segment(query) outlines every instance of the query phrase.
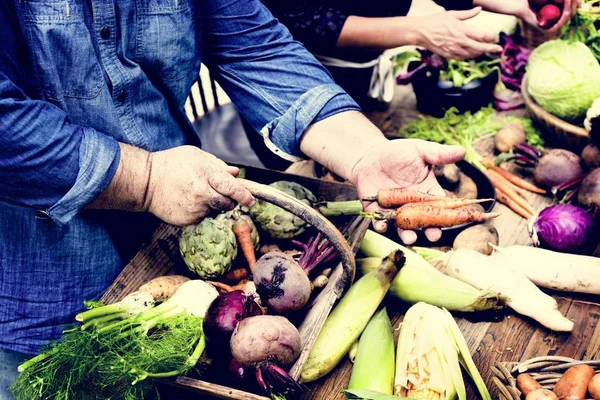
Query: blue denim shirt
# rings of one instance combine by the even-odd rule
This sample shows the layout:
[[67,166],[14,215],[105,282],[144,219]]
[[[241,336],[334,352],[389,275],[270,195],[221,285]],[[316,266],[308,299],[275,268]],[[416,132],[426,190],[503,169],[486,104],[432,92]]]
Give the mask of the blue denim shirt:
[[83,306],[82,301],[99,297],[116,277],[154,222],[144,214],[83,210],[110,182],[119,162],[119,142],[130,143],[152,152],[188,143],[193,129],[183,110],[188,93],[199,72],[201,61],[206,64],[241,112],[272,150],[289,160],[302,156],[298,145],[303,132],[313,122],[342,111],[359,109],[352,99],[333,83],[330,76],[257,0],[10,0],[0,2],[0,347],[28,353],[36,352],[46,341],[58,338],[63,328]]

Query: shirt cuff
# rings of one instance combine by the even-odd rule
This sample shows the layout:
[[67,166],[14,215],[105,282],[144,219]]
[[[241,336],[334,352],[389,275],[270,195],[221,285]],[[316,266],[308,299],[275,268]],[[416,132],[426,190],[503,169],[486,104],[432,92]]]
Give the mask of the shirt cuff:
[[78,212],[97,197],[109,184],[117,169],[120,158],[120,149],[117,141],[92,129],[85,129],[79,149],[79,171],[75,183],[67,193],[56,203],[46,210],[46,214],[53,220],[60,225],[68,223]]
[[338,113],[346,111],[361,111],[358,105],[338,84],[326,84],[312,88],[301,96],[284,114],[270,122],[261,129],[261,133],[268,148],[282,158],[292,162],[299,161],[305,158],[300,149],[300,142],[304,133],[312,123],[317,122]]

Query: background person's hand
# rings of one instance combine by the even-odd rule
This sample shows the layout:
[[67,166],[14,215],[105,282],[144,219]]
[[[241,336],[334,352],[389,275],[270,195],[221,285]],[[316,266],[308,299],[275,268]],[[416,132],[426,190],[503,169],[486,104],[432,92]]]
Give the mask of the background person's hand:
[[181,146],[172,149],[151,153],[151,168],[147,194],[144,208],[165,222],[181,226],[195,223],[213,211],[229,210],[235,207],[237,201],[246,206],[253,205],[254,199],[250,192],[241,185],[235,178],[239,171],[236,167],[232,167],[212,155],[192,146]]
[[[379,189],[396,187],[414,190],[436,195],[445,195],[443,190],[435,178],[432,166],[454,163],[462,159],[465,153],[464,147],[456,146],[448,146],[416,139],[399,139],[379,144],[370,149],[364,157],[355,166],[350,180],[356,185],[360,198],[376,195]],[[413,244],[417,238],[416,231],[398,231],[401,240],[406,244]],[[425,230],[426,237],[433,242],[437,241],[441,236],[441,230],[437,228],[430,228]],[[371,203],[365,202],[365,211],[377,211],[381,209],[376,202]],[[383,221],[375,221],[374,226],[375,230],[382,231],[387,230],[387,223]]]
[[497,35],[493,33],[483,31],[464,22],[474,17],[480,13],[482,7],[477,7],[470,10],[458,11],[447,11],[437,14],[424,17],[420,17],[417,44],[443,57],[461,60],[477,57],[485,53],[497,53],[502,51],[502,47],[495,43],[497,39]]

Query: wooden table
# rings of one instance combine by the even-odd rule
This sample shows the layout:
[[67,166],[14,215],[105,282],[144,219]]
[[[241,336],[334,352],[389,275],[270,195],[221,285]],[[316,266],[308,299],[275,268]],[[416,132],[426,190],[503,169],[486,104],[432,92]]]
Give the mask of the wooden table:
[[[575,330],[570,334],[556,334],[542,327],[534,321],[509,311],[500,322],[470,322],[463,318],[456,318],[468,344],[476,364],[494,399],[498,397],[495,387],[492,383],[492,373],[490,368],[495,361],[519,361],[542,355],[558,355],[581,359],[597,359],[600,355],[600,299],[596,297],[573,296],[557,293],[553,293],[560,310],[566,317],[575,321]],[[397,137],[399,127],[413,119],[418,115],[415,98],[410,87],[404,88],[399,87],[393,102],[388,110],[368,113],[369,118],[390,137]],[[515,244],[526,245],[532,244],[527,232],[526,221],[501,204],[497,204],[494,209],[502,214],[493,223],[499,234],[501,247]],[[326,400],[344,399],[343,391],[349,381],[352,365],[346,358],[335,370],[324,379],[309,386],[307,399]],[[552,202],[549,198],[531,194],[528,201],[535,209],[540,210]],[[402,318],[403,307],[390,304],[387,309],[396,314],[392,315],[393,327],[397,327]],[[469,400],[479,398],[468,377],[465,377]],[[483,142],[481,152],[489,151],[490,144]],[[524,264],[537,260],[523,260]],[[397,341],[398,331],[393,332]]]

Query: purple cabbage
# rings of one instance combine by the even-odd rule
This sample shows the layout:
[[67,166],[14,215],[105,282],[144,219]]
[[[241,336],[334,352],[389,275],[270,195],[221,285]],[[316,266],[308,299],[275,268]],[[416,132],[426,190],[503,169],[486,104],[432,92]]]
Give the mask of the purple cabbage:
[[223,294],[216,298],[209,307],[204,321],[203,326],[207,338],[220,342],[228,342],[235,328],[240,321],[251,316],[262,315],[263,311],[255,301],[253,295],[246,295],[242,290],[237,290],[232,292]]
[[500,75],[502,83],[506,86],[507,91],[512,92],[512,96],[507,96],[506,93],[495,93],[494,107],[500,111],[507,111],[516,109],[524,106],[524,102],[520,92],[523,78],[526,71],[526,67],[531,51],[531,50],[519,45],[507,34],[501,32],[500,37],[500,44],[503,49],[501,53]]
[[529,225],[529,232],[535,246],[544,248],[555,251],[575,253],[585,252],[593,240],[595,230],[593,217],[585,210],[579,207],[569,204],[558,204],[546,208],[540,212],[536,219]]

